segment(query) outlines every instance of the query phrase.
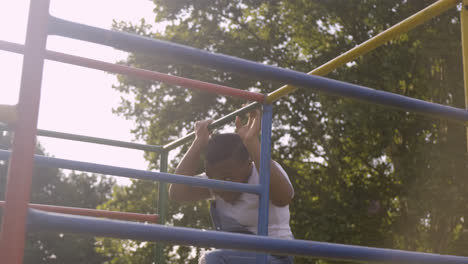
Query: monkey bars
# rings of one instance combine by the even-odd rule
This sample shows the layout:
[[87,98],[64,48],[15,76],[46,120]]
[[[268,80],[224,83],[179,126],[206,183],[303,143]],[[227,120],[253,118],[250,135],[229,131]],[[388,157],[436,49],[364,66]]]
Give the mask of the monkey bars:
[[[313,75],[323,75],[381,45],[396,36],[438,15],[461,2],[456,0],[441,0],[307,74],[224,55],[212,53],[181,45],[125,33],[96,28],[53,17],[48,14],[49,0],[31,0],[26,42],[24,46],[0,40],[0,49],[24,54],[23,68],[18,106],[0,106],[0,121],[10,125],[0,127],[15,133],[12,151],[0,151],[0,159],[10,159],[5,203],[0,202],[4,209],[0,240],[0,254],[7,263],[20,264],[23,257],[26,221],[29,231],[46,230],[57,232],[72,232],[132,239],[138,239],[204,246],[224,247],[245,250],[256,250],[266,253],[302,255],[339,260],[366,261],[380,263],[394,262],[405,263],[468,263],[468,257],[449,256],[306,241],[273,239],[268,237],[269,166],[270,162],[272,110],[271,102],[295,90],[294,86],[357,99],[367,102],[444,118],[468,124],[468,110],[433,103]],[[161,81],[191,89],[196,89],[240,98],[254,102],[214,122],[210,127],[221,126],[232,120],[235,116],[263,106],[260,178],[260,185],[251,185],[196,178],[166,173],[168,152],[193,138],[193,133],[162,146],[153,146],[37,129],[37,121],[44,59],[57,61],[121,74],[125,74],[153,81]],[[159,223],[165,224],[166,182],[181,183],[217,189],[234,190],[252,193],[259,195],[259,209],[258,236],[254,236],[169,227],[72,215],[77,213],[102,215],[103,212],[29,204],[33,165],[47,166],[159,181]],[[288,84],[268,94],[261,94],[179,77],[45,50],[47,35],[59,35],[110,46],[126,51],[160,55],[174,61],[185,62],[245,74],[262,79],[279,81]],[[157,152],[161,154],[160,173],[38,156],[34,156],[35,136],[40,135]],[[465,89],[468,89],[467,43],[468,0],[463,0],[461,16],[462,23],[465,84]],[[158,247],[158,263],[163,263],[162,247]],[[259,254],[257,263],[266,263],[266,254]],[[107,215],[113,218],[122,217],[124,213],[112,212]],[[127,221],[137,215],[127,215]],[[43,212],[53,210],[60,213]],[[468,90],[466,100],[468,106]]]

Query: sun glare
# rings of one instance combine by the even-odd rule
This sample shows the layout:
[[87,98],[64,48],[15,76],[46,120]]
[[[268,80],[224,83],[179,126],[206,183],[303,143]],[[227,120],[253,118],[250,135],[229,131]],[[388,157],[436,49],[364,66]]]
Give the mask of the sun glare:
[[[112,114],[111,110],[118,106],[120,95],[111,88],[117,81],[115,76],[104,72],[50,61],[46,61],[44,65],[38,128],[43,129],[128,141],[132,141],[134,137],[129,133],[134,123]],[[142,17],[149,23],[153,20],[153,4],[146,0],[103,0],[97,1],[85,0],[67,1],[51,0],[50,7],[50,14],[60,18],[102,28],[110,29],[114,20],[138,23]],[[40,137],[39,140],[47,152],[57,157],[142,169],[146,169],[147,164],[141,151],[129,150],[102,146]],[[29,1],[21,0],[14,0],[0,6],[0,40],[17,43],[24,44],[26,33],[29,5]],[[114,63],[127,57],[127,53],[107,47],[90,43],[53,36],[49,36],[46,49]],[[2,86],[0,90],[0,104],[17,104],[21,79],[22,55],[0,51],[0,68],[2,72]]]

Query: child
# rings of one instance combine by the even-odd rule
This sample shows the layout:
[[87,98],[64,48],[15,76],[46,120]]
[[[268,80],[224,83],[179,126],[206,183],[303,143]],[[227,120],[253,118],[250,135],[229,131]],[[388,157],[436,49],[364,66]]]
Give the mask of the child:
[[[259,110],[250,113],[247,124],[243,125],[237,116],[236,121],[236,133],[212,135],[211,139],[207,126],[213,121],[209,120],[196,122],[195,127],[196,136],[191,146],[176,169],[175,173],[181,175],[195,176],[201,156],[205,153],[205,173],[197,176],[198,177],[252,184],[259,184],[260,150],[260,142],[258,138],[261,125],[261,115]],[[215,198],[210,210],[216,230],[252,234],[257,234],[258,208],[258,196],[254,194],[233,192],[221,190],[213,190],[181,184],[171,184],[169,191],[170,199],[181,202]],[[287,175],[278,163],[271,161],[270,178],[270,196],[268,233],[270,237],[289,239],[293,238],[289,224],[289,204],[293,197],[294,191]],[[208,264],[255,263],[257,253],[223,249],[218,249],[204,254],[199,263]],[[268,264],[292,264],[292,257],[276,256],[269,256]]]

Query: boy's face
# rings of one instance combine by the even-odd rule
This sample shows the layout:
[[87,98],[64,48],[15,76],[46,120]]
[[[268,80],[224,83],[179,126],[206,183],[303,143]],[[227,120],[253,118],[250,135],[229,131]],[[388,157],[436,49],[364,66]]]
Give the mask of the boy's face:
[[[207,163],[205,164],[207,176],[211,179],[230,181],[240,183],[247,183],[252,169],[252,163],[248,160],[244,161],[240,161],[233,159],[227,159],[213,164]],[[232,204],[238,199],[241,194],[242,193],[222,190],[214,190],[214,193],[219,196],[225,201]]]

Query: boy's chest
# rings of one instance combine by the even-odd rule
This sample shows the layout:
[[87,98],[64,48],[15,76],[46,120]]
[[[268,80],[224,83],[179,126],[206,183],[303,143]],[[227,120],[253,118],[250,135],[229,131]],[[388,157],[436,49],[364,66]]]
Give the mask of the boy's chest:
[[232,218],[236,220],[241,224],[245,226],[256,227],[258,220],[258,195],[248,194],[245,193],[240,196],[238,201],[234,204],[230,204],[223,201],[217,201],[217,207],[219,211]]

